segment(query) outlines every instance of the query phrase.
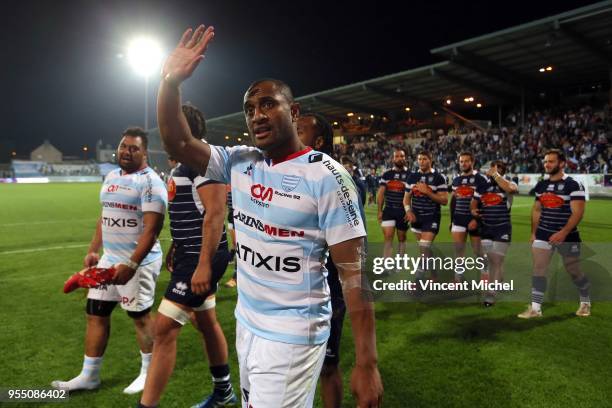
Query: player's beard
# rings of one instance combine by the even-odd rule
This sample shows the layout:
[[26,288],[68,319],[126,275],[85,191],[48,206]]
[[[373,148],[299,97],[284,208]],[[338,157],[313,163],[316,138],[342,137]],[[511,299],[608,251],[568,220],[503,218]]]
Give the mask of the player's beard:
[[473,172],[473,167],[469,167],[468,169],[464,170],[462,170],[463,175],[468,175]]
[[405,160],[394,161],[394,166],[399,169],[403,169],[405,166]]
[[561,166],[557,165],[549,171],[545,172],[550,176],[554,176],[560,173],[560,167]]

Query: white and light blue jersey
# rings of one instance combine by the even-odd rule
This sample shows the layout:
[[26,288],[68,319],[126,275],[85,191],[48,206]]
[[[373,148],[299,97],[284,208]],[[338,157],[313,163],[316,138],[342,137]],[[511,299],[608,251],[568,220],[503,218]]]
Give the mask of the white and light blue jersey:
[[[121,174],[121,169],[115,169],[108,174],[103,183],[100,194],[100,199],[102,206],[102,216],[101,223],[104,255],[110,262],[115,263],[130,259],[137,245],[138,240],[143,232],[143,213],[148,212],[153,212],[165,214],[168,201],[166,188],[163,182],[151,168],[148,167],[142,170],[128,174]],[[158,240],[140,264],[145,265],[159,259],[162,255],[161,247]]]
[[235,313],[237,320],[258,336],[275,341],[297,344],[320,344],[325,342],[329,335],[331,311],[329,288],[326,281],[327,271],[324,266],[328,246],[366,235],[359,209],[358,195],[352,178],[342,166],[327,155],[308,148],[291,155],[280,162],[270,162],[259,149],[244,146],[226,147],[211,146],[211,156],[205,177],[231,185],[234,213],[234,226],[236,233],[236,252],[238,279],[238,301]]

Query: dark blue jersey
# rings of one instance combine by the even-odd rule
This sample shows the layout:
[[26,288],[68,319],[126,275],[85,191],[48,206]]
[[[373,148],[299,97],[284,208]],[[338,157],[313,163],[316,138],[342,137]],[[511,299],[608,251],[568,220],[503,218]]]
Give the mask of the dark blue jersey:
[[406,168],[400,170],[393,168],[395,169],[388,170],[383,174],[379,182],[380,186],[385,186],[385,191],[384,195],[385,203],[385,208],[399,209],[403,209],[403,199],[406,186],[406,182],[410,173]]
[[[541,214],[538,229],[548,232],[558,232],[566,225],[572,213],[570,205],[570,202],[574,200],[585,201],[585,191],[583,185],[571,177],[564,175],[563,179],[556,181],[551,181],[547,179],[541,181],[535,186],[536,199],[541,205]],[[578,231],[575,227],[571,232]]]
[[477,191],[479,185],[487,183],[487,179],[477,171],[475,169],[471,174],[465,175],[460,175],[454,178],[452,184],[452,190],[454,194],[454,207],[452,210],[452,215],[472,217],[471,216],[470,204],[475,192]]
[[[205,213],[205,209],[202,204],[198,194],[197,189],[209,184],[219,183],[205,178],[183,164],[179,164],[172,170],[168,181],[169,201],[170,230],[175,249],[175,263],[182,263],[197,264],[201,248],[202,236],[202,224]],[[219,247],[227,246],[227,242],[224,228]]]
[[507,193],[492,179],[485,177],[485,182],[479,185],[474,194],[474,198],[479,204],[482,224],[490,227],[494,226],[509,225],[511,222],[510,213],[512,202],[511,196]]
[[417,183],[426,183],[434,193],[443,191],[448,192],[448,186],[445,176],[433,169],[429,172],[423,174],[420,170],[414,173],[411,173],[407,182],[406,191],[411,193],[411,210],[418,216],[439,216],[441,206],[426,195],[418,191],[416,188]]

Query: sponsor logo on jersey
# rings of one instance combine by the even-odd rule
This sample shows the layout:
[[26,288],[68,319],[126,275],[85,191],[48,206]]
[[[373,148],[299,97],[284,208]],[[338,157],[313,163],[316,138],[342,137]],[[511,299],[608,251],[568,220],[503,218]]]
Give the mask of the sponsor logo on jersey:
[[103,201],[105,202],[102,202],[102,206],[108,208],[113,208],[127,210],[136,211],[139,209],[136,205],[120,203]]
[[177,192],[176,184],[172,176],[168,180],[167,185],[168,199],[169,201],[173,201],[176,196],[176,190]]
[[236,242],[236,256],[241,260],[262,271],[277,272],[287,272],[291,273],[299,271],[301,266],[300,258],[296,256],[285,256],[265,254],[259,252],[255,249],[243,244]]
[[244,174],[250,176],[252,176],[253,168],[253,164],[251,163],[245,170],[243,173]]
[[398,180],[392,180],[387,183],[387,191],[394,192],[404,192],[405,190],[405,183]]
[[108,192],[112,193],[117,191],[119,188],[119,186],[115,184],[112,184],[107,187],[107,192]]
[[109,227],[137,227],[138,223],[137,219],[131,219],[106,217],[102,217],[102,225]]
[[559,208],[563,206],[564,202],[565,202],[563,198],[553,193],[545,193],[540,196],[540,201],[543,207],[548,208]]
[[459,198],[469,198],[473,196],[474,191],[473,187],[461,185],[463,186],[459,186],[456,190],[456,196]]
[[[412,188],[412,192],[413,196],[418,197],[427,197],[427,195],[421,192],[417,189],[416,185]],[[431,187],[429,186],[427,186],[430,192],[432,191]]]
[[309,163],[313,163],[322,161],[322,159],[323,155],[321,153],[317,153],[315,154],[311,154],[308,159]]
[[131,299],[125,296],[122,296],[121,299],[121,303],[125,305],[129,305],[133,303],[135,299],[135,297],[131,298]]
[[264,223],[260,220],[248,215],[247,215],[239,211],[234,213],[234,219],[251,228],[253,228],[265,233],[271,236],[280,237],[304,237],[304,230],[293,230],[269,225]]
[[481,198],[481,202],[482,202],[484,206],[494,206],[500,204],[503,200],[502,196],[497,193],[492,192],[488,192],[484,194],[483,194]]
[[251,186],[251,201],[262,207],[270,207],[265,201],[272,201],[274,193],[273,189],[269,187],[266,187],[261,184],[255,184]]
[[[325,166],[335,178],[340,188],[337,192],[337,195],[343,209],[344,209],[347,223],[351,226],[355,227],[359,225],[360,221],[360,216],[357,211],[356,204],[352,202],[350,191],[352,190],[345,184],[347,180],[351,180],[344,177],[342,173],[338,170],[330,160],[326,160],[322,162]],[[356,193],[355,188],[352,192]]]

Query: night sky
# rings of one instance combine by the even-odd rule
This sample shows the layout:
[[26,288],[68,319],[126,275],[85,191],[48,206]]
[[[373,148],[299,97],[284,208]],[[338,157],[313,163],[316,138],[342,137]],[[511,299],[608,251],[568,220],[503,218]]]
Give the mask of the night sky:
[[[2,119],[0,123],[0,143],[17,151],[23,157],[46,138],[67,155],[78,155],[83,145],[94,146],[98,139],[114,145],[123,129],[130,125],[142,125],[144,120],[144,82],[118,54],[124,54],[129,39],[144,34],[156,38],[168,54],[186,28],[202,23],[215,25],[215,40],[195,75],[183,87],[183,96],[211,117],[235,112],[241,109],[242,96],[249,83],[260,77],[275,77],[287,81],[298,96],[416,67],[438,61],[428,52],[433,48],[594,3],[590,1],[453,1],[404,2],[404,7],[392,2],[361,3],[328,0],[323,2],[271,1],[64,1],[3,1],[2,6],[0,80],[2,91]],[[150,127],[155,127],[155,97],[158,78],[154,76],[150,85]]]

